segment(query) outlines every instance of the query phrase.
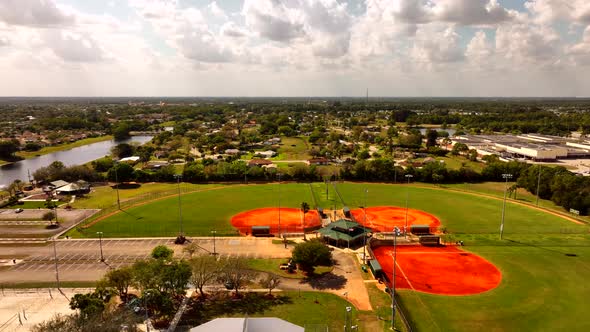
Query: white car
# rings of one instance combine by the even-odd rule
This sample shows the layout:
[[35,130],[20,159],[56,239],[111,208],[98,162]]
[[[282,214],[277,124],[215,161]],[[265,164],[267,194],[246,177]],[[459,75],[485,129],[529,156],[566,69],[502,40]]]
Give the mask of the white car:
[[22,208],[18,208],[13,211],[16,213],[20,213],[24,211]]

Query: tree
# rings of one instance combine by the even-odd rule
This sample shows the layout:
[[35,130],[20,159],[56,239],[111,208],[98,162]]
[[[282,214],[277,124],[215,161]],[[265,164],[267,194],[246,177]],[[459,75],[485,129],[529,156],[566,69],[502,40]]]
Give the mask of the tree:
[[265,288],[269,289],[269,295],[271,295],[272,290],[278,287],[281,282],[281,281],[280,277],[275,274],[271,273],[270,273],[262,280],[261,281],[261,285]]
[[19,179],[15,179],[7,188],[7,190],[11,196],[16,196],[17,191],[22,191],[23,187],[23,184],[21,180]]
[[193,285],[197,288],[202,296],[204,296],[204,292],[203,287],[212,282],[219,272],[219,264],[215,256],[207,255],[200,255],[191,259],[189,263],[191,267],[192,273],[190,280]]
[[154,248],[151,253],[151,257],[154,259],[159,260],[168,260],[172,259],[174,252],[173,250],[164,245],[159,245]]
[[89,293],[87,294],[75,294],[73,298],[71,298],[69,305],[72,310],[80,309],[80,313],[83,318],[87,318],[94,315],[102,313],[105,308],[105,303],[103,299],[98,297],[95,293]]
[[128,123],[124,122],[119,122],[112,130],[113,135],[116,141],[117,140],[122,140],[130,137],[130,131],[131,129]]
[[52,221],[55,217],[55,213],[51,211],[48,211],[44,213],[42,217],[42,220],[47,221]]
[[191,276],[191,266],[184,260],[173,260],[172,262],[168,262],[162,265],[160,268],[158,280],[158,286],[162,292],[172,294],[173,296],[184,295]]
[[460,153],[467,152],[469,149],[466,144],[462,143],[456,143],[453,147],[451,151],[451,154],[454,155],[459,155]]
[[226,287],[233,289],[235,292],[236,296],[239,296],[239,290],[244,287],[254,278],[255,273],[248,269],[245,259],[240,257],[231,258],[226,261],[221,271],[220,279],[225,283]]
[[438,137],[438,134],[436,130],[428,129],[426,132],[426,147],[432,147],[436,146],[436,141]]
[[471,161],[477,161],[478,151],[474,149],[470,149],[467,154],[468,159]]
[[133,284],[133,275],[131,267],[123,267],[121,268],[109,271],[105,276],[105,278],[107,285],[113,288],[119,296],[123,302],[126,302],[129,287]]
[[192,258],[195,253],[201,248],[198,244],[194,242],[190,242],[190,243],[185,246],[184,245],[183,252],[189,254],[189,258]]
[[126,182],[134,180],[134,168],[126,163],[116,163],[108,172],[108,179],[111,181]]
[[115,157],[120,159],[122,158],[129,157],[133,155],[135,151],[135,147],[129,144],[125,143],[121,143],[111,148],[111,154]]
[[318,240],[315,239],[310,241],[298,244],[295,247],[292,254],[292,258],[293,262],[299,265],[301,269],[308,273],[312,273],[316,266],[322,265],[326,266],[330,266],[333,264],[332,259],[332,254],[327,246]]
[[0,143],[0,158],[4,158],[9,159],[14,158],[14,153],[18,151],[19,151],[20,144],[18,140],[14,139],[10,140],[1,140]]
[[302,219],[302,225],[304,237],[304,239],[306,238],[305,225],[305,217],[306,213],[310,210],[310,207],[308,203],[307,202],[303,202],[301,203]]

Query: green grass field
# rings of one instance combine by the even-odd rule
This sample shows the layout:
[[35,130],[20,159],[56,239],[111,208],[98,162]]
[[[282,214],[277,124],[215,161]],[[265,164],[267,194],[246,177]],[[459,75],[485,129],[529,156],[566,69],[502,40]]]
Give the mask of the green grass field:
[[308,153],[309,149],[304,139],[297,137],[282,137],[280,148],[278,150],[278,155],[270,160],[306,160],[312,157]]
[[[499,240],[502,200],[503,184],[456,185],[447,187],[467,192],[450,191],[440,187],[342,183],[337,186],[347,206],[354,209],[365,204],[365,189],[367,206],[391,205],[405,206],[407,196],[409,208],[424,210],[437,216],[454,238],[466,241],[464,249],[476,253],[493,263],[502,271],[503,279],[499,287],[483,294],[468,296],[447,296],[433,295],[404,290],[400,291],[401,301],[417,331],[541,331],[546,330],[585,331],[590,329],[590,322],[585,317],[590,291],[586,280],[590,273],[590,226],[576,224],[557,216],[509,201],[506,206],[505,235],[503,240]],[[234,213],[254,208],[278,206],[278,184],[262,185],[235,186],[183,195],[182,202],[185,231],[190,235],[209,235],[210,229],[217,229],[218,233],[235,234],[228,221]],[[177,196],[128,209],[91,227],[83,235],[73,231],[72,236],[94,236],[96,231],[103,231],[105,236],[141,236],[176,235],[178,228]],[[281,207],[298,207],[303,200],[315,206],[314,195],[319,206],[341,208],[343,204],[330,185],[326,197],[326,185],[314,182],[311,192],[309,184],[281,184]],[[382,316],[387,313],[385,298],[372,299],[376,305],[375,313]],[[521,192],[518,198],[528,203],[535,196]],[[296,323],[298,318],[283,316],[285,312],[271,312],[280,317],[285,317]],[[476,196],[466,191],[481,192],[494,197]],[[550,207],[551,202],[541,201],[541,206]],[[373,298],[379,296],[376,290],[370,289]],[[202,189],[212,188],[195,186]]]

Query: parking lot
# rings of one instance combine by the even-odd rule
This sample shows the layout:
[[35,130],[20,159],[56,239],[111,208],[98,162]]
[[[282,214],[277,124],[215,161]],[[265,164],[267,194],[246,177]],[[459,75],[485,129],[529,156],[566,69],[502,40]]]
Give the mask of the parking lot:
[[[104,262],[101,261],[101,244],[98,239],[76,240],[58,240],[55,244],[55,250],[60,281],[91,281],[98,280],[107,270],[133,264],[136,260],[149,258],[152,249],[158,245],[166,245],[174,249],[175,256],[182,258],[189,258],[189,254],[183,250],[184,246],[176,245],[171,237],[160,239],[102,239],[102,249]],[[6,262],[0,270],[0,282],[4,283],[56,281],[54,248],[52,243],[42,247],[22,247],[2,248],[2,258]],[[215,238],[215,251],[221,259],[238,256],[250,258],[281,258],[290,256],[290,248],[286,250],[282,244],[272,244],[272,239],[266,238]],[[199,238],[190,240],[200,246],[196,254],[204,253],[208,254],[213,252],[213,238]]]

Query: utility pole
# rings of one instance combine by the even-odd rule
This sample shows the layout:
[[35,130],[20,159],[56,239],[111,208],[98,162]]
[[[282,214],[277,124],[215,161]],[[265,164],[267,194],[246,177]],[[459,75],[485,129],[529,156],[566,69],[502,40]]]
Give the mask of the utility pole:
[[391,329],[395,331],[395,312],[396,308],[395,291],[396,269],[396,252],[397,236],[400,235],[400,231],[398,227],[394,227],[393,231],[394,239],[394,249],[392,259],[393,257],[393,262],[392,283],[392,287],[390,291],[391,292],[392,300],[392,309],[391,318],[392,316],[391,323]]
[[363,208],[364,214],[364,221],[363,230],[364,234],[363,237],[364,241],[363,252],[363,264],[367,265],[366,264],[366,239],[367,235],[365,231],[365,228],[367,224],[367,216],[366,212],[367,204],[367,199],[368,189],[365,189],[364,194],[365,192],[365,203]]
[[540,187],[541,177],[542,167],[543,166],[539,165],[538,178],[537,188],[536,195],[536,206],[540,205],[539,204],[539,197]]
[[97,232],[97,233],[99,237],[100,254],[100,261],[103,262],[105,261],[103,254],[102,242],[102,238],[103,232]]
[[405,177],[407,178],[407,182],[408,186],[406,188],[406,208],[405,219],[404,234],[407,239],[408,216],[408,211],[409,193],[409,187],[410,179],[414,176],[410,174],[406,174]]
[[505,190],[503,203],[502,214],[500,229],[500,239],[504,238],[503,237],[503,235],[505,216],[505,210],[506,204],[507,192],[508,184],[507,186],[508,179],[511,179],[513,174],[505,173],[501,175],[505,180]]
[[210,232],[213,234],[213,255],[214,255],[218,254],[216,252],[216,230],[214,230]]
[[180,181],[182,177],[182,175],[178,175],[178,174],[174,176],[177,180],[178,196],[178,203],[179,223],[179,237],[182,237],[183,235],[183,228],[182,217],[181,200]]
[[59,269],[58,271],[58,261],[56,247],[56,237],[55,239],[54,237],[53,242],[54,257],[55,267],[56,281],[57,285],[57,289],[60,290]]
[[115,163],[114,168],[115,174],[116,186],[117,204],[119,210],[121,209],[120,204],[119,186],[118,176],[118,172],[117,169],[118,163]]
[[278,173],[278,182],[279,180],[278,187],[278,235],[280,239],[281,237],[281,193],[280,189],[281,177],[281,173]]

